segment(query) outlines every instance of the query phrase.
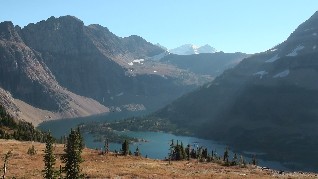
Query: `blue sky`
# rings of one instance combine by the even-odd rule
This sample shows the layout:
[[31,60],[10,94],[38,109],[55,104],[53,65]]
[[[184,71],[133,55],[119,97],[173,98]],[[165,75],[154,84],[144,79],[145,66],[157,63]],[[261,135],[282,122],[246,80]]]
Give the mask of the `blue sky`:
[[85,25],[94,24],[99,24],[108,28],[115,34],[122,37],[133,35],[137,35],[141,36],[151,43],[159,43],[168,48],[172,48],[189,43],[197,45],[209,44],[217,49],[226,52],[238,52],[255,53],[267,50],[283,41],[303,22],[318,10],[318,0],[242,0],[238,1],[234,0],[89,0],[56,0],[52,1],[34,0],[0,0],[1,4],[1,12],[0,21],[11,21],[16,25],[24,26],[31,22],[34,23],[43,20],[45,20],[51,16],[59,17],[65,15],[72,15],[77,17],[83,21]]

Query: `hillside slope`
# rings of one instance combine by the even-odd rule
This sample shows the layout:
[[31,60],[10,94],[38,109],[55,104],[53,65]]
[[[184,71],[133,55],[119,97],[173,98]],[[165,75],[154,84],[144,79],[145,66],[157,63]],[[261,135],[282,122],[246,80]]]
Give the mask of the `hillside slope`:
[[[198,163],[195,161],[182,161],[174,162],[170,166],[167,161],[156,160],[130,156],[117,156],[113,154],[105,155],[99,155],[98,151],[85,148],[82,155],[84,161],[81,166],[85,175],[90,178],[214,178],[218,179],[229,178],[251,178],[258,179],[262,178],[266,179],[273,178],[287,178],[291,179],[296,178],[313,178],[317,175],[313,173],[288,173],[280,174],[276,171],[270,170],[262,170],[258,167],[250,166],[246,168],[232,167],[224,167],[214,163]],[[11,149],[13,156],[9,158],[7,174],[8,178],[16,177],[17,178],[41,178],[42,174],[41,171],[44,167],[43,159],[45,144],[33,142],[19,142],[12,140],[4,140],[0,139],[0,155],[4,155]],[[55,153],[59,158],[63,151],[63,145],[55,145]],[[37,153],[32,156],[28,155],[27,150],[33,145]],[[59,168],[61,161],[58,159],[56,163],[56,168]]]
[[317,61],[318,57],[318,11],[312,17],[297,28],[286,41],[265,52],[254,55],[244,60],[232,69],[226,71],[212,82],[193,92],[182,97],[153,115],[157,117],[167,119],[174,123],[191,130],[200,136],[221,141],[243,151],[256,151],[267,154],[263,156],[282,162],[289,167],[295,169],[315,170],[318,153],[312,149],[317,148],[318,140],[318,134],[315,127],[318,123],[317,103],[318,89],[318,65]]

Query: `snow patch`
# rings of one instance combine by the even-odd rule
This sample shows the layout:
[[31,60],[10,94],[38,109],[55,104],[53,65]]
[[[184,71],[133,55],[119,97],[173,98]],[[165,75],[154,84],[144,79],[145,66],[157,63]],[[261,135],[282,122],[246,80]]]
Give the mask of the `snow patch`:
[[123,95],[125,93],[122,92],[116,95],[118,97]]
[[299,51],[305,48],[304,46],[298,46],[293,50],[294,51],[290,53],[286,56],[297,56],[298,55],[298,51]]
[[137,63],[142,64],[143,61],[144,63],[144,59],[137,59],[133,60],[133,63]]
[[313,28],[308,28],[310,29],[305,29],[304,32],[305,32],[315,29]]
[[288,76],[290,72],[288,68],[287,70],[285,70],[273,76],[273,78],[280,78]]
[[272,49],[269,51],[273,52],[278,50],[277,49]]
[[271,63],[279,59],[278,54],[276,54],[276,55],[269,59],[264,62],[268,63]]
[[133,66],[133,62],[129,62],[128,65]]
[[152,72],[157,73],[157,71],[155,70]]
[[267,75],[269,73],[265,71],[260,71],[258,72],[257,72],[253,74],[254,76],[259,75],[259,78],[262,79],[264,75]]
[[317,33],[314,33],[311,35],[316,36],[317,36]]

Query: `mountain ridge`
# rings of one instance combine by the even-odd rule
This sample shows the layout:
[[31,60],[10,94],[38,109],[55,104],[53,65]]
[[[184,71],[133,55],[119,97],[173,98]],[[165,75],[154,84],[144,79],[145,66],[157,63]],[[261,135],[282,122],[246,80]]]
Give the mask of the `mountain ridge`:
[[217,52],[217,50],[209,45],[207,44],[202,46],[198,46],[191,44],[184,44],[186,45],[182,45],[173,49],[170,49],[169,52],[178,55],[188,55],[204,53],[213,53]]
[[[310,149],[316,147],[318,133],[312,126],[318,125],[316,109],[316,97],[318,93],[318,86],[316,81],[318,77],[317,66],[318,51],[315,47],[318,43],[318,23],[317,12],[312,17],[297,28],[286,41],[273,48],[245,59],[233,68],[225,71],[212,82],[191,93],[185,95],[151,116],[169,120],[173,123],[189,129],[201,137],[222,141],[229,145],[241,150],[252,150],[265,153],[272,160],[280,160],[293,169],[314,170],[314,161],[318,158],[309,156],[317,156],[316,152]],[[308,156],[300,155],[307,152]]]
[[[174,99],[213,79],[210,75],[197,74],[187,69],[181,69],[175,65],[154,60],[151,58],[167,52],[165,50],[148,42],[141,37],[134,35],[127,37],[118,37],[107,28],[96,24],[85,26],[81,20],[73,16],[63,16],[56,18],[54,16],[36,23],[31,23],[24,27],[14,26],[12,22],[1,22],[0,27],[0,86],[3,96],[11,96],[2,101],[5,107],[12,109],[8,111],[19,118],[32,121],[36,124],[46,120],[84,116],[112,111],[141,110],[155,110],[167,104]],[[34,111],[32,115],[27,114],[28,110]]]

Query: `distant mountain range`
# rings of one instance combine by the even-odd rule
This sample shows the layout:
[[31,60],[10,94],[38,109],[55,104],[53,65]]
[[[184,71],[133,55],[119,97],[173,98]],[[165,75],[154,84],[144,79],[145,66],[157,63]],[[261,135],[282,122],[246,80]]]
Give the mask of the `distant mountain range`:
[[225,71],[212,82],[191,93],[185,95],[152,115],[162,119],[167,119],[180,126],[187,128],[199,136],[221,141],[241,151],[252,151],[263,153],[262,157],[283,162],[287,166],[293,169],[316,170],[316,165],[318,158],[318,136],[317,128],[318,124],[318,52],[318,11],[312,17],[298,27],[285,41],[273,48],[245,59],[233,68]]
[[[166,50],[150,43],[141,37],[134,35],[122,38],[115,35],[106,28],[96,24],[85,26],[82,21],[72,16],[63,16],[58,18],[52,17],[34,24],[32,23],[24,27],[14,26],[12,22],[0,22],[0,103],[13,116],[19,119],[26,120],[37,124],[43,121],[61,118],[83,116],[107,112],[134,111],[147,111],[155,110],[167,104],[173,100],[207,82],[211,81],[215,77],[213,73],[205,74],[172,63],[160,61],[169,54]],[[244,58],[240,53],[238,58],[234,57],[234,65]],[[219,69],[226,69],[230,60],[224,60],[224,67]],[[200,56],[192,56],[190,61],[195,61]],[[211,58],[211,61],[221,61],[216,58]],[[223,54],[221,58],[225,59],[228,54]],[[195,63],[200,63],[200,60]]]
[[186,44],[179,47],[172,49],[169,50],[169,52],[177,55],[190,55],[194,54],[209,53],[213,53],[217,52],[217,50],[209,45],[207,44],[203,46],[198,46],[190,44]]

